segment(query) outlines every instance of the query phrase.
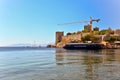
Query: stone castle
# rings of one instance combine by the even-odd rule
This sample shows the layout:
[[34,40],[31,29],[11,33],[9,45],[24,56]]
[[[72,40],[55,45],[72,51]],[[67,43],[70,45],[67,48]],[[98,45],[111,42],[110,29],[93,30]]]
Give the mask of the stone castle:
[[[55,45],[58,47],[63,47],[66,43],[78,41],[77,42],[79,41],[80,42],[82,37],[86,36],[87,35],[91,33],[89,32],[87,32],[83,33],[85,32],[81,33],[77,32],[78,33],[68,35],[64,35],[64,32],[59,32],[61,31],[57,32],[56,33],[56,38]],[[99,43],[109,38],[109,36],[119,36],[120,38],[120,29],[116,30],[115,30],[113,35],[107,35],[109,34],[101,35],[94,35],[97,39],[97,40]],[[89,25],[85,25],[84,27],[84,31],[91,31],[92,29],[91,25],[87,24]],[[99,29],[100,28],[97,27],[93,28],[93,31],[99,31]]]

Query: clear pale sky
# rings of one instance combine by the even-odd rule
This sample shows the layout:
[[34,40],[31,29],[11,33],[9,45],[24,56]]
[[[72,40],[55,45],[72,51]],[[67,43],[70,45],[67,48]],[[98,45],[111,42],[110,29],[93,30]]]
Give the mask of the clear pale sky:
[[83,24],[66,25],[62,26],[58,26],[57,24],[68,22],[74,22],[78,21],[89,20],[89,18],[91,15],[94,19],[99,18],[102,20],[98,23],[93,23],[93,26],[97,26],[101,28],[99,29],[106,29],[109,27],[113,28],[111,29],[115,29],[119,28],[120,30],[120,0],[0,0],[0,44],[1,46],[13,44],[33,44],[34,42],[42,44],[50,43],[54,43],[55,39],[55,32],[58,31],[64,31],[65,33],[70,32],[78,31],[83,29],[84,22]]

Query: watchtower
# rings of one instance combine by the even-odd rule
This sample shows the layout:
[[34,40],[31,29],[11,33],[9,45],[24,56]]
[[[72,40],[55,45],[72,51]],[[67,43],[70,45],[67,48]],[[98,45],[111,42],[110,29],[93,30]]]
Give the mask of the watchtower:
[[56,40],[55,44],[56,44],[60,42],[61,42],[62,38],[63,35],[64,37],[64,32],[56,32]]

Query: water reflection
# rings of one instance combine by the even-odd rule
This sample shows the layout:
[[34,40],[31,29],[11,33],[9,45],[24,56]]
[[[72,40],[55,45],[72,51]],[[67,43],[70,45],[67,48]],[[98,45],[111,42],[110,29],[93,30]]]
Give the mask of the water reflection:
[[[61,73],[67,73],[68,76],[71,77],[68,75],[72,74],[73,76],[76,75],[80,75],[72,79],[81,80],[79,79],[90,80],[113,80],[120,79],[120,74],[119,70],[120,72],[119,66],[120,68],[120,50],[108,49],[100,50],[96,51],[90,50],[92,51],[88,50],[90,51],[87,50],[73,51],[61,49],[56,49],[56,65],[58,66],[62,66],[60,67],[65,68],[66,66],[66,70],[65,70]],[[69,73],[68,69],[72,69],[70,70],[71,72]],[[68,80],[72,80],[70,77]],[[74,72],[73,74],[71,73]]]

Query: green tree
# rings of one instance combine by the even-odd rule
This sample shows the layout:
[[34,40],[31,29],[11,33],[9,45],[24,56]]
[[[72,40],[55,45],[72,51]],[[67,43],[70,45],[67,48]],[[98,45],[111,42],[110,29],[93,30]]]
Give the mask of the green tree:
[[93,41],[91,42],[97,43],[98,41],[98,40],[95,36],[89,35],[87,35],[83,37],[82,36],[81,41],[85,42],[88,41]]
[[68,32],[67,35],[71,35],[73,33]]
[[76,32],[71,33],[74,34],[76,34]]
[[99,31],[93,31],[94,35],[98,35],[99,33]]
[[90,41],[91,36],[89,35],[87,35],[81,38],[81,39],[83,42],[88,41]]
[[109,33],[109,30],[100,30],[102,31],[98,31],[100,32],[97,34],[102,35]]
[[77,34],[81,34],[83,32],[79,31],[78,30]]
[[87,35],[83,37],[80,39],[84,42],[87,41],[91,41],[92,37],[91,35]]
[[111,36],[108,41],[109,42],[113,43],[113,42],[117,41],[117,37],[113,36]]
[[89,30],[83,30],[81,31],[85,33],[90,32]]
[[120,37],[119,38],[118,36],[117,41],[120,41]]

